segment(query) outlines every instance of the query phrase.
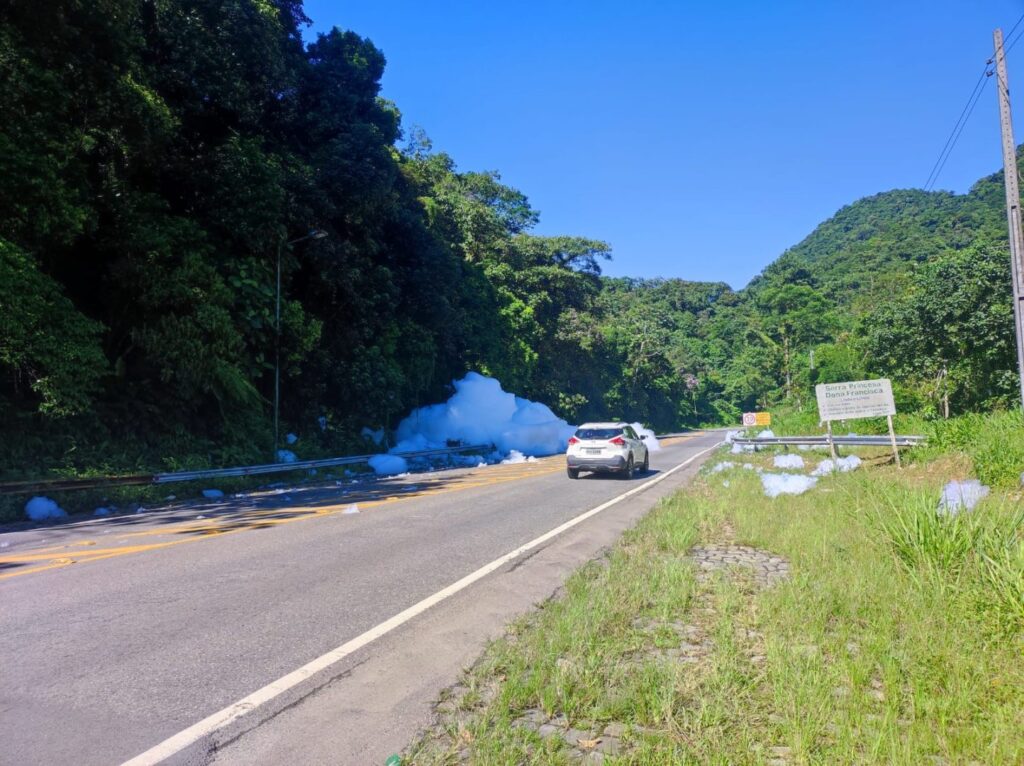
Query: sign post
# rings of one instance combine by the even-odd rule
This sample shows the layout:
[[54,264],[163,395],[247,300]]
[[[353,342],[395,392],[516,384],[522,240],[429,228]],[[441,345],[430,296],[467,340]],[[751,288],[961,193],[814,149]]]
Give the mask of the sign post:
[[901,470],[901,462],[897,446],[896,441],[893,423],[892,415],[887,415],[887,420],[890,439],[897,468]]
[[890,379],[877,379],[875,380],[846,382],[817,385],[815,389],[820,418],[826,423],[833,460],[836,456],[832,433],[831,421],[886,416],[896,466],[901,469],[901,462],[896,443],[892,417],[896,412]]

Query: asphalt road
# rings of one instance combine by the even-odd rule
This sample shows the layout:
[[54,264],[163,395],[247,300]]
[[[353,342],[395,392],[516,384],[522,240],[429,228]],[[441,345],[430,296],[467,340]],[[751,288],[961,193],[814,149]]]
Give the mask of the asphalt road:
[[[0,534],[0,764],[115,764],[125,762],[384,622],[477,569],[583,513],[658,476],[722,439],[710,432],[670,440],[652,459],[652,472],[631,482],[597,477],[568,481],[561,456],[522,464],[413,475],[383,481],[281,490],[206,503],[184,504],[150,513]],[[696,470],[699,461],[535,548],[348,656],[171,757],[171,763],[376,763],[405,744],[429,719],[431,700],[510,618],[552,593],[571,569],[592,556]]]

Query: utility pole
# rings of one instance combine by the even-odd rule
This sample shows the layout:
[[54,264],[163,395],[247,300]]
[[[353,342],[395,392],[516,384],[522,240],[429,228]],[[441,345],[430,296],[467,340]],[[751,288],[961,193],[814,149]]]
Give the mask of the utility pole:
[[1024,240],[1022,236],[1020,202],[1015,142],[1013,134],[1008,82],[1001,29],[995,29],[994,36],[995,57],[1004,167],[1004,176],[1013,287],[1013,304],[1019,377],[1022,407],[1024,407],[1024,304]]

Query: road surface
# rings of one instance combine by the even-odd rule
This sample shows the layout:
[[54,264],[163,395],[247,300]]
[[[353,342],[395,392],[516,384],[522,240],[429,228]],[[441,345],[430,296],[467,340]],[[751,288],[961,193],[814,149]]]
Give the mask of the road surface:
[[[571,571],[609,545],[658,500],[683,484],[698,468],[702,451],[721,441],[721,434],[701,433],[670,439],[652,458],[652,471],[631,481],[598,477],[568,480],[562,456],[518,464],[439,472],[354,484],[283,489],[133,515],[0,534],[0,656],[4,657],[0,695],[0,762],[15,764],[106,764],[154,762],[239,764],[378,763],[407,744],[430,721],[432,701],[511,619],[552,594]],[[636,492],[545,540],[537,538],[631,490]],[[475,572],[470,582],[444,590]]]

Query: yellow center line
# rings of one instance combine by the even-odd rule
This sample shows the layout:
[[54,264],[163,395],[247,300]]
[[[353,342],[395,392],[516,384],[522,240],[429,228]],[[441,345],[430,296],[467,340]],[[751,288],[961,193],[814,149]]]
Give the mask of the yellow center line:
[[[70,558],[68,548],[83,544],[74,543],[24,554],[0,556],[0,565],[27,564],[46,561],[50,563],[0,574],[0,580],[65,567],[75,563],[85,563],[165,548],[186,543],[199,541],[256,528],[274,526],[341,513],[355,503],[362,510],[437,494],[445,494],[483,486],[490,486],[553,473],[563,469],[560,465],[555,468],[534,469],[527,472],[497,472],[483,481],[467,481],[460,477],[446,486],[408,492],[384,498],[361,501],[354,497],[339,503],[321,506],[289,506],[272,509],[251,509],[234,518],[212,520],[210,524],[188,526],[184,524],[126,534],[119,539],[176,534],[190,534],[195,536],[174,540],[117,547],[73,551]],[[260,518],[266,514],[290,514],[282,518]],[[444,480],[439,478],[420,483],[441,484]]]
[[[191,535],[180,539],[115,547],[82,549],[97,543],[89,540],[34,550],[30,553],[0,556],[0,566],[49,562],[43,564],[0,574],[0,580],[65,567],[75,563],[84,563],[161,549],[186,543],[202,541],[237,532],[280,525],[338,514],[355,504],[362,510],[386,504],[393,505],[408,500],[490,486],[553,474],[564,470],[564,456],[557,455],[525,463],[495,466],[449,479],[435,474],[409,485],[417,488],[397,494],[385,495],[387,488],[382,488],[375,493],[372,484],[364,490],[366,499],[362,500],[358,491],[340,502],[316,506],[311,505],[285,506],[273,508],[254,508],[242,511],[237,516],[214,518],[207,523],[197,525],[190,522],[121,535],[117,540],[168,535]],[[668,445],[694,438],[695,434],[661,440],[662,444]],[[264,517],[283,513],[288,515],[275,518]]]

